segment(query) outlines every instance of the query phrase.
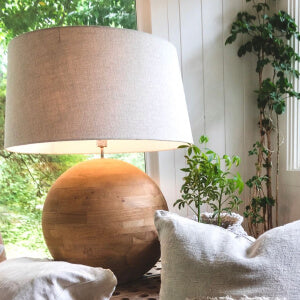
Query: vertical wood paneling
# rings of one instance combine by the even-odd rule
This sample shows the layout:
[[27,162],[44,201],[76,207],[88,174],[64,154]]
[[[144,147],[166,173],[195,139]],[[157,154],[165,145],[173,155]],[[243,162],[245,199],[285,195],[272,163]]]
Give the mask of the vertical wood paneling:
[[[237,153],[242,156],[244,148],[243,142],[244,136],[244,97],[243,84],[244,86],[243,75],[242,60],[237,55],[238,48],[242,41],[239,39],[236,43],[225,46],[225,41],[230,33],[231,25],[238,12],[242,11],[243,7],[241,0],[233,0],[229,1],[223,0],[223,40],[224,62],[224,100],[226,137],[226,153],[232,155]],[[244,157],[241,157],[244,162]]]
[[211,148],[215,149],[221,153],[225,153],[225,125],[224,102],[224,93],[223,62],[223,35],[222,12],[222,1],[218,0],[210,0],[208,1],[202,0],[202,7],[203,11],[202,15],[203,31],[203,49],[204,61],[205,93],[205,121],[206,133],[210,139],[209,144]]
[[[258,85],[258,81],[255,66],[256,62],[254,57],[248,56],[241,59],[236,56],[236,51],[241,41],[225,47],[224,42],[229,33],[230,27],[237,13],[242,10],[251,11],[252,3],[246,4],[245,0],[150,0],[151,14],[151,24],[140,23],[143,28],[152,28],[152,33],[169,40],[174,44],[178,51],[193,135],[196,143],[200,135],[207,134],[211,142],[209,146],[219,153],[237,154],[241,156],[242,160],[240,171],[245,181],[255,174],[254,158],[249,158],[247,152],[258,138],[258,114],[256,102],[256,96],[254,92]],[[300,172],[286,171],[286,145],[282,145],[281,149],[280,178],[280,224],[285,223],[299,218],[300,210]],[[182,174],[180,170],[184,164],[183,151],[176,151],[158,153],[160,185],[169,205],[170,209],[174,211],[172,204],[178,198],[180,187],[182,183]],[[289,0],[277,0],[273,8],[277,11],[281,9],[287,11]],[[287,120],[286,115],[281,120],[282,137],[286,136],[286,124]],[[139,19],[144,15],[148,19],[150,14],[137,14]],[[249,197],[247,187],[242,199]],[[180,210],[181,214],[186,215],[186,211]],[[138,7],[145,7],[144,3]]]
[[180,14],[180,10],[179,1],[173,0],[168,0],[167,3],[167,7],[168,7],[167,11],[168,15],[167,14],[168,22],[168,31],[169,35],[168,39],[176,48],[180,64],[181,64],[181,41]]
[[151,0],[151,19],[152,23],[151,26],[152,30],[152,34],[163,38],[168,39],[168,4],[167,0],[162,0],[164,1],[158,0]]
[[[185,89],[186,99],[190,99],[187,102],[194,142],[197,143],[200,136],[205,133],[205,120],[204,91],[203,53],[202,18],[202,8],[201,1],[197,0],[179,0],[180,29],[181,39],[181,50],[182,72],[183,82]],[[179,196],[179,192],[182,182],[183,173],[179,171],[176,176],[177,180],[177,184],[176,188]],[[176,161],[180,161],[180,167],[182,167],[184,163],[183,154],[184,156],[184,151],[176,151]],[[186,214],[191,215],[192,213],[189,208]]]
[[[219,153],[236,154],[242,156],[243,164],[249,165],[247,154],[249,147],[255,140],[255,133],[257,129],[256,103],[254,92],[256,81],[253,60],[240,60],[236,54],[238,43],[230,46],[224,46],[225,39],[229,33],[230,27],[238,11],[245,9],[244,0],[151,0],[151,9],[152,33],[168,40],[174,44],[178,51],[186,97],[194,140],[196,144],[201,134],[207,134],[210,139],[209,147]],[[174,202],[178,197],[183,175],[180,171],[184,164],[184,152],[177,150],[159,153],[159,168],[161,189],[165,196],[170,210],[174,210],[172,206]],[[250,167],[245,167],[244,177]],[[185,215],[187,211],[179,211]]]
[[204,72],[203,67],[202,20],[202,8],[200,0],[180,0],[181,32],[181,42],[182,64],[182,72],[183,80],[187,102],[194,142],[198,140],[199,136],[205,132],[205,126],[204,119],[205,115],[204,96]]
[[[237,55],[238,49],[242,42],[242,38],[241,37],[233,44],[225,46],[225,42],[230,33],[232,23],[236,18],[237,13],[243,10],[243,3],[239,0],[233,0],[229,1],[223,0],[223,44],[224,66],[223,70],[224,74],[224,92],[225,126],[226,130],[225,143],[225,148],[226,154],[233,155],[239,155],[241,159],[241,163],[238,170],[244,180],[246,177],[246,166],[248,158],[244,145],[244,136],[245,132],[244,123],[244,113],[245,106],[244,91],[243,62]],[[247,196],[247,191],[245,191],[242,196],[245,200]],[[240,211],[243,211],[245,205],[240,205]]]
[[160,152],[158,156],[159,157],[160,187],[163,194],[167,202],[170,211],[177,211],[177,209],[173,208],[173,204],[176,198],[177,191],[176,184],[176,176],[175,157],[173,149],[172,151],[168,151]]
[[[168,22],[169,30],[168,28],[169,36],[169,41],[176,47],[178,55],[179,62],[182,70],[182,53],[181,49],[182,45],[181,38],[181,20],[180,1],[168,0]],[[179,212],[177,207],[175,208],[172,207],[174,201],[180,197],[180,189],[182,182],[183,173],[179,170],[185,166],[185,160],[184,158],[185,150],[179,149],[174,152],[175,177],[174,197],[171,201],[169,208],[173,211]],[[185,214],[185,212],[181,210],[181,214]],[[186,213],[187,215],[187,208]]]
[[[246,163],[246,169],[244,173],[244,180],[247,180],[255,174],[255,161],[256,161],[254,156],[250,157],[247,156],[248,151],[251,149],[253,144],[257,141],[259,137],[258,130],[258,113],[256,95],[254,91],[258,89],[258,77],[255,71],[256,67],[256,57],[252,55],[248,55],[243,58],[242,63],[243,68],[244,88],[244,100],[245,104],[244,111],[244,152],[246,156],[244,160]],[[243,10],[251,12],[253,3],[252,2],[247,4],[243,1]],[[246,192],[249,193],[247,186],[246,188]]]
[[[170,210],[174,210],[172,206],[176,195],[177,188],[176,187],[176,177],[175,156],[174,151],[165,151],[163,152],[159,152],[158,156],[159,170],[160,186],[161,190],[165,197],[168,204]],[[162,38],[169,40],[169,13],[168,0],[160,1],[162,0],[151,0],[151,9],[152,29],[152,33]],[[172,24],[171,29],[173,38],[175,35],[175,31],[179,32],[180,26],[177,27]]]

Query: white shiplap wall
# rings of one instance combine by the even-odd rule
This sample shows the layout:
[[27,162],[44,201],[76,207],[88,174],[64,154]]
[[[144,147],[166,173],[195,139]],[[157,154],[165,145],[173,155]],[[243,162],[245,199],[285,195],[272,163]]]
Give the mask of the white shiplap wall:
[[[255,140],[257,129],[257,113],[255,97],[253,91],[256,87],[256,80],[255,67],[251,58],[239,59],[236,54],[238,46],[242,41],[225,47],[224,43],[237,12],[247,9],[245,5],[245,0],[137,0],[137,12],[139,29],[167,39],[176,46],[182,71],[182,75],[193,134],[195,143],[203,133],[210,137],[209,147],[221,154],[236,154],[241,156],[242,162],[239,171],[246,180],[254,171],[254,167],[247,156],[250,146]],[[184,165],[184,153],[180,150],[160,152],[155,158],[148,156],[149,165],[154,166],[150,171],[160,185],[171,211],[173,202],[179,197],[179,192],[182,182],[182,174],[180,170]],[[189,211],[181,211],[182,214],[189,214]]]

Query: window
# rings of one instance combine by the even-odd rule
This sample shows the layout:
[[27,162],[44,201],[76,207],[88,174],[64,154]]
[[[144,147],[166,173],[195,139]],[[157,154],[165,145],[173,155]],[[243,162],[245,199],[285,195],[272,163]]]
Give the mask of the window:
[[[22,1],[6,0],[0,11],[0,33],[1,37],[0,42],[0,192],[0,230],[3,237],[7,252],[9,258],[20,256],[32,256],[43,257],[48,254],[44,241],[41,226],[41,213],[46,194],[53,181],[64,171],[73,165],[90,157],[79,155],[70,155],[53,156],[10,154],[3,150],[4,119],[6,63],[6,57],[7,41],[24,32],[55,26],[72,25],[100,25],[136,29],[136,21],[135,0],[104,1],[78,0],[71,1],[69,6],[65,6],[66,1],[59,0],[55,1],[26,1],[26,5]],[[145,171],[144,153],[121,154],[108,156],[128,161]]]
[[[287,133],[286,137],[287,139],[286,143],[287,147],[287,169],[290,171],[300,171],[300,101],[290,97],[287,101]],[[289,14],[294,18],[299,28],[300,22],[300,5],[299,0],[288,0],[288,5],[287,9]],[[294,86],[296,91],[300,92],[300,79],[294,79]],[[292,44],[298,54],[300,54],[300,49],[298,40]],[[296,62],[296,69],[300,71],[300,66],[299,62]]]

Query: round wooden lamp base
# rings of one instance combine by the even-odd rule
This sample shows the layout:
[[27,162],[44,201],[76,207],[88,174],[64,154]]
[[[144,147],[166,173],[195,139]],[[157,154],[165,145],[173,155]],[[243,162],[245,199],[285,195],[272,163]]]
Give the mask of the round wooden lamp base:
[[45,241],[54,259],[98,267],[109,268],[116,274],[119,284],[139,278],[153,266],[160,257],[160,247],[153,219],[155,210],[167,209],[167,204],[160,190],[150,177],[136,167],[122,161],[110,159],[98,159],[84,162],[73,167],[60,176],[50,190],[44,205],[42,222]]

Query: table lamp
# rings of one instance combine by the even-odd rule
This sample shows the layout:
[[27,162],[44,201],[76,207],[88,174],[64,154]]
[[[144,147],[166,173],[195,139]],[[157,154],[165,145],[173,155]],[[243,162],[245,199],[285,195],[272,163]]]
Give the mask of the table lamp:
[[[178,61],[175,47],[165,40],[138,31],[94,26],[77,26],[38,30],[20,35],[11,41],[8,48],[8,64],[5,133],[5,150],[22,153],[57,154],[79,154],[108,153],[159,151],[177,148],[180,144],[193,142]],[[45,241],[54,259],[113,269],[120,283],[135,279],[143,274],[154,265],[160,256],[159,245],[153,221],[154,210],[168,208],[160,190],[150,177],[136,167],[122,161],[104,158],[86,161],[74,166],[59,177],[50,190],[44,205],[42,222]]]

